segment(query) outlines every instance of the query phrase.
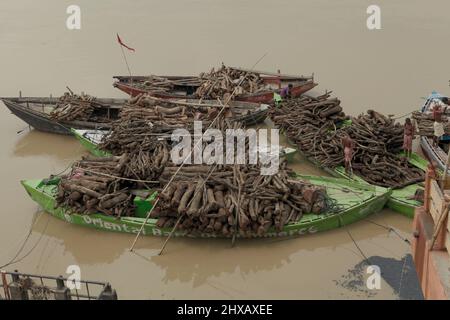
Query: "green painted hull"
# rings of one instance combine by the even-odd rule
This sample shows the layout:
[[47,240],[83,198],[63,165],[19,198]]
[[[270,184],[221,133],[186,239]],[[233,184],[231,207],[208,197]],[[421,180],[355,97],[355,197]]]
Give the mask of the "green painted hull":
[[71,129],[72,134],[77,138],[82,146],[92,154],[95,156],[100,157],[107,157],[112,155],[109,152],[105,151],[99,149],[97,144],[93,142],[86,138],[82,135],[76,130],[75,129]]
[[[387,207],[410,218],[414,218],[415,209],[423,204],[422,203],[407,198],[414,196],[415,192],[418,188],[424,188],[419,184],[413,184],[404,188],[393,190],[387,203]],[[355,175],[351,177],[345,173],[345,168],[341,166],[334,169],[324,167],[314,159],[307,157],[300,149],[299,152],[301,154],[311,162],[333,176],[359,182],[368,184],[370,184],[360,177]],[[413,165],[422,170],[425,171],[429,162],[414,152],[409,160],[409,162]],[[290,144],[295,145],[292,141],[288,140]],[[402,152],[400,156],[404,155]]]
[[[300,221],[294,224],[286,225],[282,231],[271,230],[262,237],[278,237],[303,235],[333,229],[356,222],[380,210],[384,207],[390,196],[391,190],[365,184],[361,184],[342,179],[308,176],[298,176],[313,184],[327,187],[328,193],[335,201],[338,206],[339,210],[331,213],[321,215],[305,214]],[[109,231],[128,233],[137,233],[145,218],[123,217],[118,219],[101,214],[83,215],[69,212],[64,208],[55,208],[56,202],[55,197],[57,185],[40,185],[42,180],[24,180],[22,184],[31,198],[50,214],[58,218],[73,224]],[[168,236],[171,230],[156,227],[156,219],[149,219],[144,226],[143,235]],[[195,234],[188,234],[183,231],[176,231],[173,236],[198,237],[207,238],[224,236],[206,233]]]

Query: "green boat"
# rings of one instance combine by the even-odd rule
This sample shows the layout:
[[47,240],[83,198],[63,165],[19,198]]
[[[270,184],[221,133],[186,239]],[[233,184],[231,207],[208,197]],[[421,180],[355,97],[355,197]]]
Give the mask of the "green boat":
[[[391,196],[387,203],[387,207],[410,218],[414,218],[415,208],[422,206],[422,203],[413,199],[410,199],[415,193],[417,189],[422,189],[425,187],[419,183],[392,190]],[[350,177],[345,171],[345,169],[342,165],[333,169],[322,166],[319,162],[312,158],[307,156],[299,149],[299,153],[316,166],[319,167],[334,177],[343,178],[360,183],[370,184],[362,178],[356,175]],[[414,152],[409,160],[412,165],[422,170],[425,172],[429,162]],[[400,156],[404,156],[403,152],[398,155]],[[288,141],[293,145],[295,145],[292,141]]]
[[111,155],[109,152],[101,150],[101,149],[97,147],[105,133],[104,131],[94,130],[79,130],[71,128],[71,132],[79,141],[82,146],[92,154],[99,157],[107,157]]
[[[304,214],[299,222],[285,226],[281,232],[272,229],[261,237],[278,237],[304,235],[337,228],[350,224],[363,219],[369,215],[382,209],[388,200],[392,190],[367,184],[354,182],[344,179],[298,175],[297,178],[308,181],[312,184],[326,187],[328,194],[334,203],[333,210],[322,215]],[[35,201],[49,214],[73,224],[94,228],[102,230],[136,234],[140,228],[157,195],[155,192],[145,199],[138,197],[134,200],[136,205],[135,217],[125,217],[117,218],[98,213],[89,215],[70,213],[67,208],[56,207],[57,179],[50,183],[45,180],[25,180],[21,182],[29,195]],[[155,236],[168,236],[172,229],[157,228],[155,219],[150,219],[144,225],[143,234]],[[204,233],[194,235],[188,234],[184,231],[175,231],[173,236],[198,237],[208,238],[215,237],[223,237],[223,235]]]
[[[78,139],[81,144],[87,151],[96,156],[101,157],[106,157],[111,155],[109,152],[101,150],[98,146],[102,138],[108,131],[94,130],[83,130],[71,129],[72,134]],[[292,163],[294,161],[294,157],[297,152],[297,149],[288,147],[280,147],[280,157],[286,159],[288,163]]]

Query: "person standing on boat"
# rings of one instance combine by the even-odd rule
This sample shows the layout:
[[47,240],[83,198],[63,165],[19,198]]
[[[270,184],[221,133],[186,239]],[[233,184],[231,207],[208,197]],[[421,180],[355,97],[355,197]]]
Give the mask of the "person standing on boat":
[[281,104],[282,100],[282,99],[281,95],[275,92],[274,91],[273,98],[273,99],[275,106],[279,106]]
[[412,154],[412,142],[414,138],[415,131],[415,127],[410,118],[406,118],[404,126],[403,151],[404,149],[407,158],[410,158]]
[[436,147],[438,144],[440,139],[445,133],[444,129],[444,125],[442,121],[442,118],[443,110],[440,104],[435,104],[433,108],[433,114],[434,126],[433,124],[434,130],[433,145]]
[[351,139],[349,135],[345,135],[342,139],[342,144],[344,148],[344,157],[345,169],[346,173],[352,176],[353,172],[352,169],[352,165],[353,151],[355,144],[353,140]]
[[288,86],[282,89],[280,93],[281,97],[285,99],[290,98],[291,98],[291,91],[293,87],[292,83],[291,85],[290,83]]

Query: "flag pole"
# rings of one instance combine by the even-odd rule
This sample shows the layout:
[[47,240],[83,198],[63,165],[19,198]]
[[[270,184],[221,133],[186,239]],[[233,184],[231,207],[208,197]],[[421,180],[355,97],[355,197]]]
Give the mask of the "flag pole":
[[118,33],[116,33],[118,42],[119,42],[120,48],[121,48],[122,56],[126,65],[128,72],[130,76],[131,79],[132,77],[131,69],[130,69],[128,61],[123,47],[127,47],[127,49],[134,51],[134,49],[127,46],[123,43]]
[[121,50],[122,54],[124,60],[129,73],[130,77],[132,76],[131,72],[126,56],[122,45],[120,45]]

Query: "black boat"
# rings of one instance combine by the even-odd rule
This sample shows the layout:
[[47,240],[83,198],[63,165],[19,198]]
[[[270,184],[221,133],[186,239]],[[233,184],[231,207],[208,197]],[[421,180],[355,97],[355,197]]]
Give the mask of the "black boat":
[[126,99],[113,99],[109,98],[99,99],[95,99],[96,105],[101,105],[101,108],[96,108],[97,116],[102,121],[58,121],[51,118],[50,113],[54,110],[60,99],[56,98],[30,97],[16,97],[12,98],[0,98],[10,111],[29,125],[37,130],[51,133],[71,135],[70,128],[83,129],[108,129],[110,126],[110,122],[118,118],[119,110],[127,101]]
[[[37,130],[52,133],[70,135],[72,134],[71,129],[98,130],[108,130],[111,126],[111,122],[118,119],[120,109],[127,104],[128,100],[124,99],[101,98],[97,98],[92,102],[96,107],[91,117],[92,121],[81,121],[77,120],[69,121],[58,121],[52,118],[50,115],[60,101],[60,98],[27,97],[21,98],[0,98],[10,111],[18,117]],[[228,104],[235,112],[234,120],[243,122],[247,125],[253,125],[261,122],[265,120],[269,109],[269,105],[248,102],[232,101]],[[221,102],[205,100],[204,101],[172,99],[173,100],[162,100],[152,97],[148,98],[158,100],[167,103],[172,103],[175,105],[184,105],[198,108],[209,107],[221,107]]]

